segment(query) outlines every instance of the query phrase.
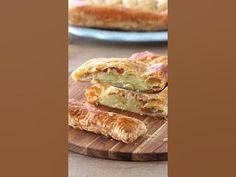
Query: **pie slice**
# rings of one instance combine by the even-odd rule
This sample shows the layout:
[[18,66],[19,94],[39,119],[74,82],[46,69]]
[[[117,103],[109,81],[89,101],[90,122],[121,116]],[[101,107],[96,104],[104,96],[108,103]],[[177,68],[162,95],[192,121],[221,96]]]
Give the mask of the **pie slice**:
[[145,51],[145,52],[137,53],[128,58],[100,58],[92,59],[88,61],[76,69],[71,75],[74,80],[83,81],[90,81],[93,83],[104,83],[112,85],[117,87],[135,91],[142,92],[151,93],[156,92],[162,90],[166,86],[168,79],[168,67],[167,56],[159,56],[153,53]]
[[132,30],[137,31],[151,31],[167,29],[168,13],[167,0],[69,0],[69,24],[74,25],[86,27],[92,27],[110,29]]
[[76,129],[84,130],[98,134],[104,135],[125,143],[131,143],[141,136],[146,134],[147,130],[145,124],[141,121],[137,119],[119,114],[100,110],[93,105],[88,103],[81,103],[74,99],[69,99],[68,118],[68,125]]
[[168,107],[168,87],[167,87],[162,91],[160,93],[148,94],[135,92],[119,88],[104,84],[96,84],[86,89],[86,91],[85,95],[87,99],[87,102],[97,105],[103,105],[111,107],[136,113],[143,115],[145,115],[155,117],[167,117]]

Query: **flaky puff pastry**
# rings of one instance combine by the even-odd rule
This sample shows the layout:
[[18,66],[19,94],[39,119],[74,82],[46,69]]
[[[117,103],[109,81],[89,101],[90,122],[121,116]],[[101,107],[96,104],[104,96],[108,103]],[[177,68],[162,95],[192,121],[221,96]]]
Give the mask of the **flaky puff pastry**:
[[86,27],[92,27],[110,29],[115,29],[139,31],[149,31],[162,30],[167,29],[168,13],[167,0],[69,0],[69,24],[74,25]]
[[119,88],[104,84],[96,84],[86,89],[86,91],[85,95],[87,99],[88,102],[97,105],[103,105],[119,109],[137,113],[142,115],[146,115],[154,117],[167,117],[168,107],[168,87],[167,87],[162,91],[159,93],[151,94],[147,94],[135,92]]
[[117,87],[126,89],[140,92],[153,93],[162,90],[166,86],[168,79],[168,65],[167,56],[160,56],[150,52],[146,51],[146,52],[137,53],[128,58],[100,58],[92,59],[88,61],[76,69],[71,75],[74,80],[83,81],[90,81],[93,83],[104,83],[112,85]]
[[101,134],[112,138],[125,143],[131,143],[141,136],[145,134],[147,131],[145,124],[141,121],[137,119],[122,115],[115,113],[100,110],[91,104],[87,103],[80,103],[74,99],[70,99],[68,109],[68,122],[69,126],[77,129],[89,131],[97,134]]

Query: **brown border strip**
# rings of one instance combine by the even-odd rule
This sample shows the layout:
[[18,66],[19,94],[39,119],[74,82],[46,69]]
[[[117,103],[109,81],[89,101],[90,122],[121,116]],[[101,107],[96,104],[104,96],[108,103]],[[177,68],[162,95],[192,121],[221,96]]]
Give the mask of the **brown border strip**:
[[235,1],[227,1],[223,2],[217,1],[191,1],[184,0],[180,1],[169,1],[169,104],[169,177],[211,177],[236,176],[235,163],[236,155],[235,151],[236,147],[235,135],[236,115],[235,107],[236,97],[236,74],[235,70],[236,62],[235,49],[236,37],[235,33],[236,29],[235,18],[235,9],[236,5]]
[[20,177],[63,177],[67,176],[67,168],[68,164],[67,151],[67,81],[67,62],[67,1],[39,1],[26,0],[22,1],[2,1],[0,7],[0,19],[1,23],[0,38],[0,56],[1,60],[0,69],[1,88],[0,95],[0,103],[1,107],[0,115],[1,119],[0,136],[1,143],[0,148],[1,165],[0,176],[9,177],[15,176]]

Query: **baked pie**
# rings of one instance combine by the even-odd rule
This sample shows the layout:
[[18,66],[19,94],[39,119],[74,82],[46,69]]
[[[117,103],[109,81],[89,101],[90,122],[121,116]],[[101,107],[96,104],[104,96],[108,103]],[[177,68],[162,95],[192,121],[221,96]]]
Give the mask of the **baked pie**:
[[100,110],[96,107],[91,104],[87,103],[81,103],[74,99],[70,99],[68,107],[68,125],[76,129],[84,130],[98,134],[104,135],[125,143],[131,143],[141,136],[146,134],[147,130],[145,124],[141,121],[137,119],[119,114]]
[[136,92],[131,91],[119,88],[104,84],[96,84],[86,89],[86,91],[85,95],[87,99],[87,102],[97,105],[103,105],[115,108],[132,112],[137,113],[142,115],[146,115],[154,117],[167,117],[168,101],[168,87],[167,87],[162,91],[160,93],[148,94]]
[[91,27],[111,29],[131,30],[138,31],[149,31],[162,30],[167,29],[168,13],[167,0],[69,0],[69,25],[76,25],[86,27]]
[[88,61],[76,69],[71,75],[74,80],[83,81],[90,81],[93,83],[105,83],[117,87],[135,91],[149,93],[153,93],[158,91],[163,90],[167,83],[168,79],[168,65],[167,56],[160,56],[150,52],[145,52],[137,53],[128,58],[100,58],[92,59]]

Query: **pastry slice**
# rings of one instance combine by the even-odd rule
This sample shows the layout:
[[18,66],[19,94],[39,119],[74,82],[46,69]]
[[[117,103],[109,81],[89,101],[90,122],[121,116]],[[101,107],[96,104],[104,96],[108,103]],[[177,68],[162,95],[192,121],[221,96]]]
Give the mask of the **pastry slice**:
[[80,103],[73,99],[69,99],[68,118],[68,125],[76,129],[84,130],[92,132],[97,134],[101,134],[112,138],[125,143],[131,143],[141,136],[145,134],[147,131],[145,124],[141,121],[137,119],[115,113],[104,111],[97,109],[94,105],[87,103]]
[[69,25],[75,25],[85,27],[92,27],[110,29],[132,30],[137,31],[151,31],[167,29],[168,13],[167,0],[69,0]]
[[162,90],[166,86],[168,78],[168,67],[167,56],[159,56],[150,52],[141,52],[133,55],[129,58],[100,58],[92,59],[88,61],[76,69],[71,75],[74,80],[83,81],[90,81],[93,83],[106,83],[118,87],[135,91],[141,92],[145,92],[149,93],[156,92]]
[[103,105],[111,107],[136,113],[143,115],[146,115],[154,117],[167,117],[167,112],[168,104],[167,106],[168,98],[168,87],[167,87],[162,91],[160,93],[148,94],[135,92],[123,89],[108,85],[104,84],[96,84],[86,89],[86,91],[85,95],[87,99],[88,102],[97,105]]

